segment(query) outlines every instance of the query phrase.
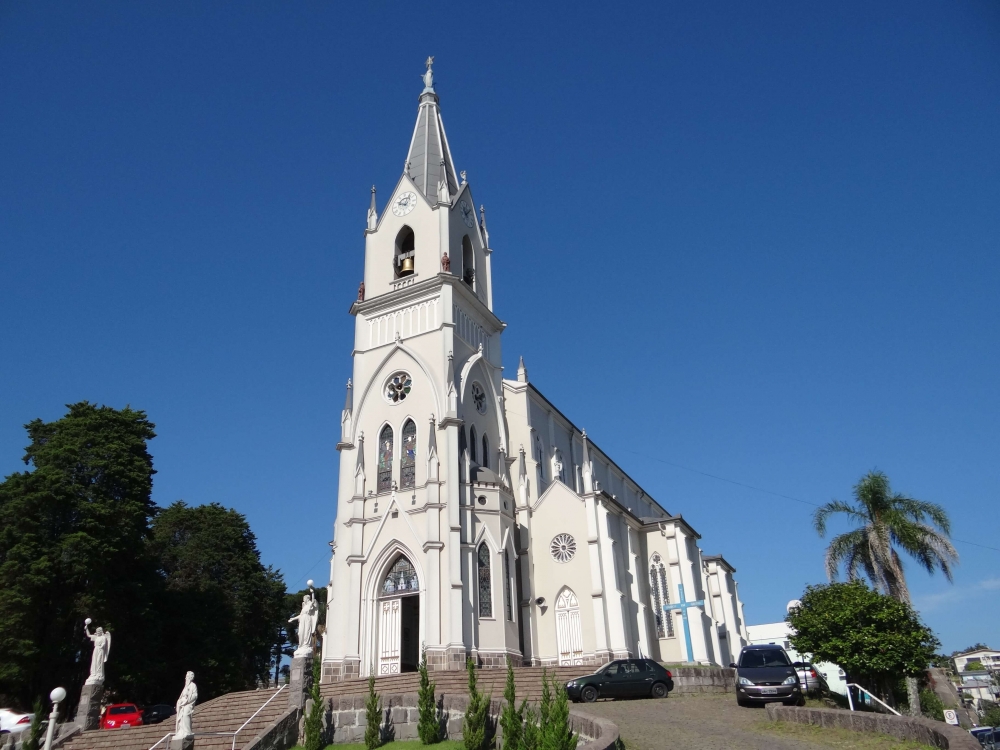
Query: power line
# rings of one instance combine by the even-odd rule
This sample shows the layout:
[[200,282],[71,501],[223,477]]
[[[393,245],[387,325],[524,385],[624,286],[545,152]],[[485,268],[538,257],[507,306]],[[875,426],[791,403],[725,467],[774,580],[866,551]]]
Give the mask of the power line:
[[[645,459],[655,461],[686,471],[704,476],[720,481],[766,494],[818,508],[819,504],[744,483],[678,464],[661,458],[649,456],[626,448],[625,451]],[[952,538],[953,541],[960,543],[1000,552],[1000,548],[993,547],[974,542]]]

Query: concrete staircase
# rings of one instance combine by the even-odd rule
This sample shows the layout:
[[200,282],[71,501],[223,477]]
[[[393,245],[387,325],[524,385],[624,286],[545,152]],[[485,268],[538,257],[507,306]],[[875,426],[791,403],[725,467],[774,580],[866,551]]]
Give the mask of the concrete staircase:
[[[227,750],[233,747],[233,734],[212,736],[211,733],[235,732],[278,691],[269,689],[226,694],[195,707],[191,725],[195,733],[194,750]],[[173,717],[157,725],[111,730],[93,730],[76,735],[63,745],[63,750],[147,750],[175,728]],[[253,718],[236,736],[235,748],[244,748],[261,732],[273,724],[289,708],[287,688]],[[157,750],[169,750],[169,738],[157,745]]]
[[[514,668],[515,682],[518,702],[524,699],[536,704],[541,698],[543,669],[535,667]],[[412,672],[398,675],[375,678],[375,689],[383,697],[383,701],[388,705],[387,696],[409,693],[417,693],[419,688],[419,673]],[[431,671],[430,680],[435,683],[435,695],[466,695],[468,691],[468,680],[467,671]],[[506,679],[506,669],[479,669],[477,673],[478,690],[497,699],[502,698]],[[324,698],[336,698],[344,696],[357,696],[367,694],[368,688],[367,678],[322,684],[321,693]],[[574,678],[592,673],[596,666],[547,668],[546,672],[550,679],[554,676],[562,684]]]

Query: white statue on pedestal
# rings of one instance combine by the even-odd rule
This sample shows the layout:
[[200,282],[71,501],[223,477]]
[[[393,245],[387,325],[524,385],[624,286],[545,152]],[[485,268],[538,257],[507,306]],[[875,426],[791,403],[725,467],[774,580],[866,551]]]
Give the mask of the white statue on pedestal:
[[185,685],[176,703],[176,712],[174,740],[184,739],[193,735],[192,724],[192,713],[198,697],[197,687],[194,681],[194,672],[188,671],[185,678]]
[[300,614],[289,619],[289,623],[298,620],[298,636],[299,646],[294,653],[294,656],[309,656],[312,652],[312,641],[318,621],[318,607],[312,587],[312,581],[309,581],[310,591],[304,596]]
[[97,627],[95,633],[90,633],[89,629],[92,619],[86,618],[84,627],[86,635],[94,644],[90,668],[90,672],[85,684],[102,684],[105,678],[104,666],[108,658],[111,644],[111,632],[105,633],[101,627]]

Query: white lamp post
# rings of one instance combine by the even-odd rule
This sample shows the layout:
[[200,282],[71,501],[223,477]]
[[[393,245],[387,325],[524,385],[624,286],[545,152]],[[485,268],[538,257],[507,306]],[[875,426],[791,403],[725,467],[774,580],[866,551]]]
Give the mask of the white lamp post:
[[50,699],[52,702],[52,710],[49,716],[49,720],[44,745],[44,750],[51,750],[53,736],[58,716],[58,704],[66,698],[66,691],[61,687],[57,687],[50,692]]

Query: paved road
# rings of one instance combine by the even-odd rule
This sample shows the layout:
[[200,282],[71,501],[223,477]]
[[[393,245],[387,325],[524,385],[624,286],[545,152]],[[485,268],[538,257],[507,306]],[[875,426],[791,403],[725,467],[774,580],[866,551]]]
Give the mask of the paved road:
[[[848,734],[846,744],[842,735],[832,742],[822,740],[820,745],[808,738],[783,736],[760,727],[768,718],[762,707],[742,708],[737,706],[733,695],[705,695],[672,696],[665,700],[598,701],[592,704],[576,704],[580,710],[610,719],[616,723],[628,750],[762,750],[827,750],[832,747],[848,748],[855,745]],[[857,747],[873,747],[860,738]]]

